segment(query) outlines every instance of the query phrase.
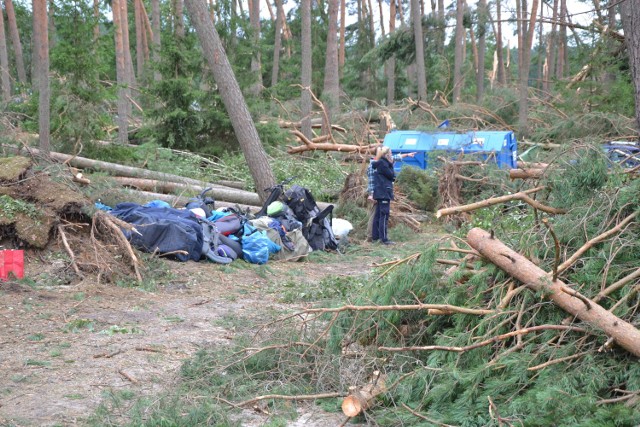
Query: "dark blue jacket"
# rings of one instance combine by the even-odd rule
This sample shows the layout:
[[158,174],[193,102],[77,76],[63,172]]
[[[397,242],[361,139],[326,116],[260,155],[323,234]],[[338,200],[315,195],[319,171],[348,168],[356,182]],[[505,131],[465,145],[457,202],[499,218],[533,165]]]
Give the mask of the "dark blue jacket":
[[373,161],[372,166],[374,170],[374,187],[373,198],[377,200],[381,200],[385,199],[389,200],[393,200],[393,183],[395,180],[395,175],[392,163],[384,157],[379,160]]

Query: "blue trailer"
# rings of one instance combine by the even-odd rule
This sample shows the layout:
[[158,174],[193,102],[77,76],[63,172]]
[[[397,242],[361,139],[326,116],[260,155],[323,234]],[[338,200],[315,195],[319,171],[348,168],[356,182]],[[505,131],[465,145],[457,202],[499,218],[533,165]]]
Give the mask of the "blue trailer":
[[493,160],[501,168],[517,168],[517,143],[515,135],[512,131],[471,131],[467,132],[439,131],[401,131],[397,130],[389,133],[385,136],[383,144],[391,149],[393,154],[416,152],[415,158],[407,157],[400,162],[396,162],[394,166],[397,173],[402,167],[417,167],[425,170],[429,165],[429,154],[436,152],[452,158],[465,154],[465,158],[478,157],[482,160]]

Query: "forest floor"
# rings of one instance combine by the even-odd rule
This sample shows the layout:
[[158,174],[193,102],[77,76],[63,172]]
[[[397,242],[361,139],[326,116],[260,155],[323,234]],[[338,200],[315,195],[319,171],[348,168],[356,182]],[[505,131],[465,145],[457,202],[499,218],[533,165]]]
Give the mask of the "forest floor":
[[[263,266],[245,265],[239,268],[206,263],[163,261],[174,278],[165,285],[149,290],[99,283],[96,277],[88,277],[73,285],[53,284],[61,266],[51,257],[35,252],[25,254],[25,277],[50,274],[52,284],[17,281],[0,283],[0,373],[0,426],[55,426],[82,425],[106,399],[120,402],[109,415],[111,425],[127,424],[127,403],[143,396],[153,397],[169,391],[178,383],[180,366],[200,349],[229,345],[235,336],[239,318],[244,328],[256,328],[265,323],[268,315],[305,306],[296,302],[296,292],[303,292],[308,285],[331,282],[331,278],[372,275],[373,263],[391,259],[399,259],[426,239],[433,239],[431,234],[413,234],[412,241],[388,248],[366,243],[356,245],[351,254],[311,254],[321,257],[297,263],[271,262]],[[342,414],[328,414],[310,404],[290,426],[319,426],[338,425],[344,421]],[[267,423],[267,416],[246,410],[239,417],[242,426],[258,426]]]

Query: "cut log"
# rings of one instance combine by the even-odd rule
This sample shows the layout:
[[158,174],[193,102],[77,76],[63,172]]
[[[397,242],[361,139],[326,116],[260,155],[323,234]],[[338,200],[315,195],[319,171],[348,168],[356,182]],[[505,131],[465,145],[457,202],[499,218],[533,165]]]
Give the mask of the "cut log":
[[495,197],[466,205],[450,207],[438,210],[435,217],[439,218],[446,215],[458,214],[475,210],[514,200],[520,200],[525,202],[535,208],[548,213],[557,214],[562,214],[567,212],[563,209],[555,208],[544,205],[529,197],[528,194],[534,193],[540,191],[546,187],[541,186],[535,188],[509,195]]
[[372,380],[366,385],[360,389],[352,392],[342,401],[342,410],[345,415],[349,417],[355,417],[363,411],[370,407],[375,397],[386,391],[385,376],[376,371]]
[[518,253],[508,247],[488,232],[479,228],[472,228],[467,235],[468,243],[483,256],[495,264],[510,275],[535,291],[543,291],[554,303],[567,312],[581,320],[604,332],[622,347],[636,356],[640,357],[640,331],[631,324],[614,315],[593,301],[588,299],[572,289],[567,288],[561,280],[552,281],[546,272]]
[[549,165],[546,163],[535,162],[531,162],[517,161],[517,168],[522,169],[546,169]]
[[[183,192],[194,193],[200,193],[206,188],[201,185],[187,184],[181,183],[140,178],[118,177],[113,177],[117,182],[124,186],[133,187],[146,191],[158,192],[167,194]],[[239,203],[248,205],[259,206],[261,203],[258,195],[247,191],[228,188],[216,187],[212,187],[211,191],[207,193],[217,201],[219,200],[234,203]]]
[[509,174],[510,179],[539,179],[543,176],[545,171],[544,169],[529,168],[527,169],[510,169]]

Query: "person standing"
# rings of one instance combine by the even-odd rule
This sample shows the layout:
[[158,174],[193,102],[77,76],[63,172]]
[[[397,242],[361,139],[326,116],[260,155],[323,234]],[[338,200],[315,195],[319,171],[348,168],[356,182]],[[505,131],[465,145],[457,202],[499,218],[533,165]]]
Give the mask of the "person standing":
[[[374,190],[374,183],[375,171],[373,168],[373,163],[376,159],[374,155],[370,160],[367,170],[367,176],[368,180],[367,187],[368,222],[366,235],[369,242],[373,241],[373,228],[376,206],[376,202],[373,196]],[[411,152],[409,153],[392,154],[392,162],[402,161],[405,157],[414,157],[417,152]],[[383,147],[378,147],[376,153]]]
[[390,212],[390,204],[394,197],[393,188],[395,177],[395,173],[393,167],[393,158],[389,147],[381,147],[378,151],[374,160],[371,165],[374,172],[373,198],[376,203],[375,211],[372,228],[372,242],[379,241],[386,245],[391,245],[395,243],[388,239],[388,223]]

